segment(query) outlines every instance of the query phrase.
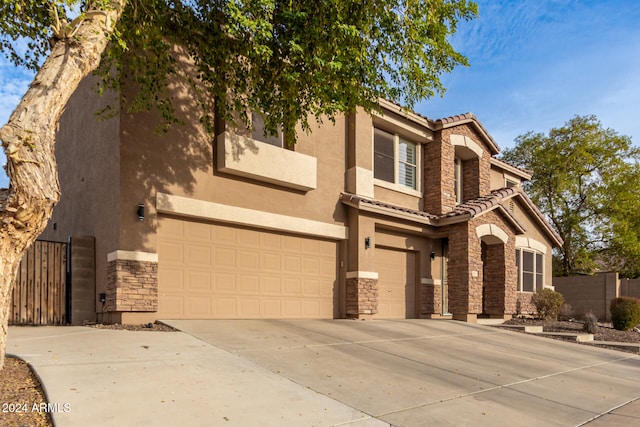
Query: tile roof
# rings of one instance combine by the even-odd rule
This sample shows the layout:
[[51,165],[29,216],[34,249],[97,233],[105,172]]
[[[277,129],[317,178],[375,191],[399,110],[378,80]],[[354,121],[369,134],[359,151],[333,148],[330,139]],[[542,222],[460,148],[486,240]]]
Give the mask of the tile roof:
[[343,202],[355,204],[364,204],[379,207],[406,214],[430,220],[434,220],[438,219],[438,216],[422,211],[407,208],[387,203],[359,196],[349,193],[342,193],[340,197]]
[[493,191],[487,195],[479,197],[456,206],[453,211],[440,216],[442,218],[448,218],[463,215],[468,215],[472,218],[501,204],[503,200],[512,196],[520,191],[515,187],[511,187],[509,188],[503,188]]
[[514,226],[524,232],[525,228],[504,204],[507,200],[517,197],[521,197],[527,209],[555,242],[558,246],[562,245],[563,240],[548,222],[542,213],[522,190],[516,187],[511,187],[493,190],[488,194],[458,205],[452,211],[442,215],[436,215],[383,202],[349,193],[343,193],[339,196],[342,202],[360,208],[367,206],[371,207],[380,208],[394,214],[400,215],[419,222],[437,226],[467,221],[496,208],[500,209]]
[[386,99],[381,99],[381,107],[384,108],[384,104],[391,105],[396,107],[400,110],[404,110],[405,112],[409,112],[427,121],[428,126],[433,130],[454,126],[459,123],[462,123],[470,121],[476,125],[480,133],[484,135],[495,154],[500,153],[500,147],[479,120],[473,113],[469,112],[466,113],[438,119],[433,119],[414,111],[408,110],[403,106],[394,101]]

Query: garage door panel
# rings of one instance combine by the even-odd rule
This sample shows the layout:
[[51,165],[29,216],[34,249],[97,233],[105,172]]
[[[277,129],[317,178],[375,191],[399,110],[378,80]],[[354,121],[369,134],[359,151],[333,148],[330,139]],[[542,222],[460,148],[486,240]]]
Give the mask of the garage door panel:
[[209,246],[199,245],[188,245],[187,250],[187,258],[189,266],[203,266],[210,267],[212,262],[211,252],[211,248]]
[[[184,263],[184,244],[177,242],[173,242],[161,241],[158,246],[159,248],[159,262],[174,264],[178,264],[180,265]],[[180,240],[180,236],[176,238]]]
[[236,250],[229,248],[214,248],[214,256],[213,261],[214,265],[218,268],[224,267],[235,268],[237,265],[237,261]]
[[415,283],[415,254],[411,252],[376,247],[376,263],[379,275],[378,284],[378,317],[383,318],[416,318],[415,297],[416,288]]
[[[283,280],[284,284],[283,293],[286,295],[299,297],[303,295],[301,280],[294,278],[287,278]],[[313,296],[312,294],[307,296]]]
[[211,271],[188,271],[187,273],[189,288],[195,292],[210,293],[211,291]]
[[281,249],[288,252],[295,253],[300,253],[301,249],[301,245],[300,238],[291,236],[281,236]]
[[241,298],[236,299],[238,308],[237,315],[240,318],[260,318],[260,298],[256,297],[251,298],[246,296],[245,298]]
[[245,294],[252,295],[259,294],[260,290],[260,278],[258,275],[254,275],[238,274],[238,286],[237,290],[238,294]]
[[302,261],[299,256],[291,255],[284,255],[283,260],[283,270],[285,273],[300,274],[301,270]]
[[263,294],[270,295],[268,294],[274,295],[278,295],[282,293],[281,278],[279,277],[268,276],[264,277],[261,277],[261,286],[259,290]]
[[269,250],[274,250],[279,251],[281,248],[281,236],[276,234],[266,233],[261,233],[259,237],[260,239],[260,247]]
[[165,267],[163,270],[163,283],[167,290],[183,291],[185,287],[184,284],[184,271],[181,269],[177,269],[170,267]]
[[236,234],[234,229],[229,227],[222,226],[216,227],[212,227],[207,224],[211,228],[212,232],[212,241],[214,241],[221,245],[225,244],[233,246],[237,245],[236,244]]
[[259,270],[260,266],[259,261],[260,257],[258,251],[239,250],[238,255],[237,264],[239,269],[246,270]]
[[184,231],[184,237],[191,241],[202,241],[207,242],[211,240],[211,229],[205,224],[194,222],[190,222],[185,224]]
[[165,318],[334,318],[337,246],[336,242],[275,232],[171,218],[160,216],[159,221],[158,239],[159,255],[159,312]]
[[187,309],[194,317],[205,318],[211,317],[212,313],[211,299],[206,296],[204,297],[189,297],[187,300]]
[[162,306],[163,313],[166,313],[166,316],[170,316],[169,318],[184,318],[184,297],[177,295],[165,295],[163,299],[163,308]]
[[236,243],[239,245],[237,246],[254,248],[259,246],[259,234],[251,230],[243,229],[236,229]]
[[237,278],[235,274],[222,272],[219,272],[214,274],[212,285],[212,293],[219,294],[236,293],[236,282]]
[[281,262],[281,258],[280,254],[268,252],[269,253],[261,253],[261,261],[260,266],[263,271],[269,271],[278,272],[282,270]]

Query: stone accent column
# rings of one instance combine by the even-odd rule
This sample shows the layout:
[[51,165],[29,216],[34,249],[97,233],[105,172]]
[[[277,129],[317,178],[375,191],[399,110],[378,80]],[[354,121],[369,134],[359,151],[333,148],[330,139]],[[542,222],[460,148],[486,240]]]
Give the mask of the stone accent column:
[[440,281],[435,281],[432,279],[421,279],[421,285],[423,300],[421,306],[421,314],[423,315],[442,314],[442,285]]
[[346,313],[348,318],[365,318],[377,314],[378,296],[378,282],[377,273],[370,273],[361,275],[357,274],[363,272],[348,272],[346,282]]
[[109,312],[152,312],[157,311],[158,303],[158,271],[157,254],[144,253],[140,252],[117,251],[109,254],[107,269],[107,286],[105,310]]
[[424,188],[424,210],[429,213],[439,215],[453,210],[455,206],[454,167],[455,151],[448,138],[449,133],[447,130],[436,133],[433,143],[429,144],[429,148],[424,150],[424,168],[423,172]]
[[494,316],[503,316],[505,313],[505,300],[506,294],[505,279],[506,277],[504,244],[488,244],[486,250],[484,272],[484,313]]

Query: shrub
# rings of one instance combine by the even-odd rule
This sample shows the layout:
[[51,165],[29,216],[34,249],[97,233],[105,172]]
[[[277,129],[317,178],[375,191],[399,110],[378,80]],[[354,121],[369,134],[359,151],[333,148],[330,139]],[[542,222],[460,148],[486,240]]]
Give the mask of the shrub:
[[598,318],[591,312],[587,312],[584,317],[583,330],[586,332],[591,334],[595,334],[597,330],[598,324]]
[[634,298],[626,297],[619,297],[611,300],[610,307],[612,324],[615,329],[625,331],[633,328],[640,323],[640,302]]
[[563,295],[549,288],[545,288],[533,294],[531,301],[535,306],[537,310],[539,319],[557,319],[559,313],[564,301]]
[[562,306],[559,313],[559,319],[562,320],[570,320],[572,319],[574,314],[572,306],[566,303],[562,305]]

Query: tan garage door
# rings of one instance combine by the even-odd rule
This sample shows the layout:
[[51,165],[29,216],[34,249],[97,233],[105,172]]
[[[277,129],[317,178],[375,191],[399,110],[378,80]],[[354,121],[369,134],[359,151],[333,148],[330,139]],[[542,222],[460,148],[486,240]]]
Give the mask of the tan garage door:
[[376,263],[379,275],[378,286],[378,318],[416,318],[415,296],[416,292],[415,281],[415,253],[376,247]]
[[323,240],[225,225],[160,217],[158,231],[159,275],[159,317],[179,319],[232,318],[334,318],[334,289],[337,285],[336,276],[337,242]]

